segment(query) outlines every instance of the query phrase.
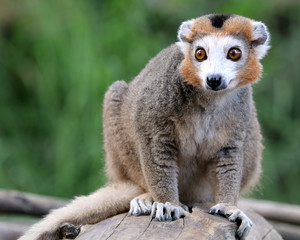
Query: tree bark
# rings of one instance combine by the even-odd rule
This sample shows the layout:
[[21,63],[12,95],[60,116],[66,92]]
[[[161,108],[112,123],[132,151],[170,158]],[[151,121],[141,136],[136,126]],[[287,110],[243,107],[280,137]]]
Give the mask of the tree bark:
[[[272,223],[272,224],[285,239],[300,239],[300,207],[295,205],[285,204],[268,201],[249,199],[242,199],[238,202],[241,209],[251,209],[265,218]],[[5,190],[0,191],[0,213],[11,214],[23,214],[41,217],[49,213],[50,209],[55,209],[63,206],[70,200],[43,196],[15,191]],[[221,217],[208,215],[203,208],[196,208],[195,211],[198,211],[201,216],[196,222],[197,216],[193,214],[186,218],[173,222],[161,223],[151,220],[149,216],[135,217],[130,218],[125,215],[118,215],[116,218],[123,216],[124,219],[115,231],[120,231],[119,227],[131,221],[136,221],[136,230],[130,234],[141,231],[144,233],[140,236],[138,235],[134,238],[138,239],[146,235],[152,235],[149,229],[156,228],[163,233],[163,232],[167,231],[169,235],[178,233],[178,229],[182,229],[183,233],[180,234],[178,239],[184,239],[182,234],[187,234],[186,231],[188,221],[192,221],[195,226],[189,226],[192,229],[191,232],[196,232],[202,236],[210,236],[210,231],[216,231],[210,229],[206,230],[196,227],[196,223],[198,221],[201,226],[207,222],[212,226],[214,226],[219,222],[213,222]],[[3,237],[4,232],[13,236],[24,231],[25,227],[16,225],[13,227],[2,221],[0,224],[0,239],[12,239]],[[91,234],[99,228],[109,230],[104,226],[112,220],[108,219],[96,225],[82,228],[83,230],[88,229]],[[235,226],[234,224],[230,227],[228,220],[221,218],[222,225],[221,229],[225,228],[225,232],[235,232],[231,228]],[[250,210],[247,210],[254,219],[258,221],[261,217]],[[267,227],[270,231],[266,236],[273,233],[273,229],[268,228],[271,225],[262,225]],[[255,224],[249,235],[253,235],[256,228]],[[117,234],[111,231],[112,237],[108,238],[110,239]],[[108,227],[113,229],[113,224]],[[172,229],[171,233],[166,229]],[[225,237],[227,233],[222,233]],[[220,225],[215,227],[218,229]],[[93,231],[90,228],[96,229]],[[101,237],[97,239],[102,239]]]
[[[237,224],[229,222],[226,218],[220,216],[216,216],[208,214],[208,209],[202,207],[199,205],[193,208],[193,212],[185,218],[170,222],[159,222],[150,218],[150,216],[142,216],[136,217],[125,214],[121,214],[105,220],[95,225],[83,226],[81,233],[75,240],[86,240],[91,239],[100,240],[120,240],[118,239],[129,240],[133,239],[138,240],[179,240],[202,239],[208,240],[223,239],[235,239],[235,233],[237,229]],[[248,240],[273,239],[271,240],[283,239],[276,231],[269,223],[260,216],[249,209],[243,209],[248,216],[250,217],[254,224],[247,238]]]
[[0,190],[0,213],[13,214],[23,214],[35,216],[42,216],[48,214],[51,209],[55,209],[64,206],[68,202],[67,200],[51,197],[47,197],[39,195],[10,190]]

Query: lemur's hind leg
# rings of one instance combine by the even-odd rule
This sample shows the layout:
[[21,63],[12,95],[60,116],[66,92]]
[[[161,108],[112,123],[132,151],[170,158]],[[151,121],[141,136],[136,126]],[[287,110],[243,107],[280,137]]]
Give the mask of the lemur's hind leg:
[[[118,182],[112,183],[103,188],[101,188],[89,196],[78,197],[66,206],[59,209],[54,210],[41,221],[31,227],[19,240],[57,240],[61,237],[61,231],[65,231],[64,227],[67,226],[67,232],[70,230],[69,226],[73,227],[89,224],[94,224],[99,222],[114,215],[115,215],[129,211],[130,200],[144,192],[138,185],[128,181],[126,182]],[[81,229],[76,230],[79,234],[80,230]],[[66,222],[70,225],[65,225]]]

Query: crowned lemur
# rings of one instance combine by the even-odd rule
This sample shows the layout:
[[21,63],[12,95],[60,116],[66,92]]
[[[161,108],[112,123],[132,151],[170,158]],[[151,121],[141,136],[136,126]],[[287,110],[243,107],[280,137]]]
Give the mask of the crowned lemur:
[[261,172],[262,139],[252,96],[252,84],[258,80],[262,71],[261,61],[269,48],[269,34],[265,24],[237,15],[211,14],[183,22],[178,31],[178,42],[163,50],[147,64],[145,68],[129,83],[118,81],[112,84],[105,95],[103,118],[103,124],[106,158],[106,169],[109,180],[106,186],[87,196],[78,197],[65,207],[53,211],[41,221],[30,228],[20,240],[46,239],[51,240],[59,239],[60,226],[65,223],[76,225],[93,224],[114,215],[128,211],[132,215],[150,215],[160,221],[176,220],[189,214],[189,207],[196,203],[214,203],[209,212],[213,214],[220,214],[239,224],[236,236],[242,240],[246,237],[252,225],[251,221],[236,205],[240,193],[257,183]]

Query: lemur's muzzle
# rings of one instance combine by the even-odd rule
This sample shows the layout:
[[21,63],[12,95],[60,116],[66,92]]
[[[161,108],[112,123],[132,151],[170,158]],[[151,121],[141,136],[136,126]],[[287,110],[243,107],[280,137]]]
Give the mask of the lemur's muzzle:
[[226,83],[220,74],[211,74],[213,75],[208,75],[207,79],[206,80],[207,88],[212,90],[214,91],[223,90],[221,89],[226,89],[227,85]]

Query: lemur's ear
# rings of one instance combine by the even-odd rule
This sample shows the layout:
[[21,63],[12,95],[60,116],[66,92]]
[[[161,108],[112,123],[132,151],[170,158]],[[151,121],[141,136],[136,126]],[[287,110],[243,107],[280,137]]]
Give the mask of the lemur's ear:
[[178,32],[178,35],[177,36],[179,41],[184,42],[190,42],[188,41],[188,37],[191,33],[191,29],[193,22],[193,20],[189,20],[184,22],[180,25]]
[[180,26],[178,31],[178,35],[177,35],[179,42],[178,40],[177,44],[181,50],[184,55],[186,55],[188,54],[189,44],[190,46],[190,41],[189,37],[191,33],[191,28],[193,24],[193,20],[190,20],[183,22]]
[[251,43],[253,48],[255,51],[255,53],[259,59],[261,59],[265,56],[267,52],[270,47],[269,45],[270,35],[268,31],[266,25],[261,22],[253,22],[252,24],[253,34],[253,38]]

